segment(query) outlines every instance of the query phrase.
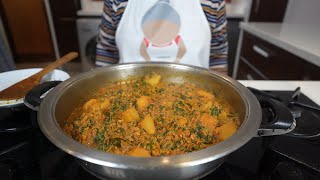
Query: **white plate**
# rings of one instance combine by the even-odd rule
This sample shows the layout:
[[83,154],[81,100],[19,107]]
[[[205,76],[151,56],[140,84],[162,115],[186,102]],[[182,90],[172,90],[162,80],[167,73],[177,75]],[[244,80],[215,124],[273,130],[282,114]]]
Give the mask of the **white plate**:
[[[34,68],[30,69],[26,69],[10,71],[2,73],[0,73],[0,91],[1,91],[18,82],[40,71],[43,68]],[[50,81],[63,81],[69,78],[70,77],[66,72],[59,70],[56,69],[50,73],[46,74],[42,79],[40,83]],[[22,99],[12,100],[0,101],[0,108],[3,107],[11,107],[23,104],[23,97]]]

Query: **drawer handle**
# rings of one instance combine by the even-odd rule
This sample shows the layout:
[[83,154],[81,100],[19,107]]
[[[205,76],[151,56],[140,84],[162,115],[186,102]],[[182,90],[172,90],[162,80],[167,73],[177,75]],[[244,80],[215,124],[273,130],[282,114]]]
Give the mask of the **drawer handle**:
[[256,45],[253,45],[253,50],[257,53],[266,58],[269,58],[270,56],[268,52]]

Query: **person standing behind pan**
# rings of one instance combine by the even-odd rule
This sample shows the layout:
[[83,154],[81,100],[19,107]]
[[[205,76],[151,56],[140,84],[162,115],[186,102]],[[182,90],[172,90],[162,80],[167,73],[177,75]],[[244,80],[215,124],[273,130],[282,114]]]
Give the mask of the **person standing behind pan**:
[[226,26],[227,26],[225,11],[225,0],[129,0],[105,0],[104,7],[104,11],[97,41],[96,65],[105,65],[117,63],[156,61],[173,62],[198,66],[215,70],[226,73],[227,69],[227,57],[228,47]]

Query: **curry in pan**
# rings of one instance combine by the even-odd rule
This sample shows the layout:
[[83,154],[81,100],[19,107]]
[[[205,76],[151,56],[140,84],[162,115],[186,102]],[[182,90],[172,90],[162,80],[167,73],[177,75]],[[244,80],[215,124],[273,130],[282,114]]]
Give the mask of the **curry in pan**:
[[240,124],[239,118],[232,106],[215,94],[199,87],[191,83],[169,83],[161,81],[161,76],[155,73],[146,75],[144,78],[110,84],[105,87],[101,88],[87,101],[75,109],[69,117],[64,127],[64,131],[78,141],[90,147],[116,154],[147,157],[152,156],[161,156],[181,154],[203,149],[218,143],[226,139],[236,132]]

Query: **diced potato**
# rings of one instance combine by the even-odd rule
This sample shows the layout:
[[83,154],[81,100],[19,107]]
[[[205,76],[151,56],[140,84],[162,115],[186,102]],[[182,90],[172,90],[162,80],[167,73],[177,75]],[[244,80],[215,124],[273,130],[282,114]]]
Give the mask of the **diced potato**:
[[104,99],[100,104],[100,107],[102,111],[106,111],[110,106],[110,101],[108,99]]
[[138,110],[142,111],[143,110],[149,106],[151,100],[150,97],[146,96],[141,96],[141,97],[137,99],[137,102]]
[[187,119],[185,118],[180,118],[178,121],[179,126],[181,127],[185,126],[186,122],[187,124]]
[[235,123],[232,121],[230,122],[229,122],[217,128],[218,136],[220,140],[225,140],[231,136],[237,131],[237,127]]
[[213,104],[212,101],[208,101],[207,103],[201,105],[200,108],[201,111],[208,111],[212,108]]
[[156,132],[156,128],[154,124],[154,122],[150,115],[148,115],[150,114],[146,115],[144,119],[141,122],[141,126],[146,132],[150,134],[154,134]]
[[224,110],[222,110],[218,117],[220,119],[218,120],[225,121],[228,119],[229,119],[228,116],[228,112]]
[[128,109],[122,113],[122,119],[127,122],[135,122],[139,120],[140,118],[137,110],[133,107],[132,107]]
[[203,114],[200,118],[200,120],[201,124],[214,132],[216,128],[217,124],[217,119],[214,117],[208,114]]
[[150,153],[146,150],[142,148],[138,147],[137,147],[133,149],[127,154],[131,156],[142,157],[151,157]]
[[147,75],[144,80],[146,83],[152,85],[150,86],[155,86],[160,82],[161,78],[161,76],[157,74],[150,74],[152,75]]
[[98,100],[96,99],[90,99],[90,100],[86,102],[83,106],[83,109],[86,111],[90,110],[88,109],[96,110],[100,110],[100,106]]
[[214,95],[206,91],[202,90],[198,90],[197,93],[199,95],[206,98],[211,99],[215,96]]

